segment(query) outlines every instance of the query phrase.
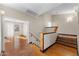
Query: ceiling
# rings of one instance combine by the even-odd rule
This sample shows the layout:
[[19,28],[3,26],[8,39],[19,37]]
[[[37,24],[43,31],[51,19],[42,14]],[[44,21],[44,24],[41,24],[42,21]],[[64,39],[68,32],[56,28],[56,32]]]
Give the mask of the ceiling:
[[75,3],[13,3],[9,4],[3,4],[1,5],[6,6],[14,9],[22,12],[27,13],[27,12],[32,14],[35,15],[40,15],[46,12],[50,12],[51,13],[59,11],[65,11],[77,8],[79,5],[79,4]]

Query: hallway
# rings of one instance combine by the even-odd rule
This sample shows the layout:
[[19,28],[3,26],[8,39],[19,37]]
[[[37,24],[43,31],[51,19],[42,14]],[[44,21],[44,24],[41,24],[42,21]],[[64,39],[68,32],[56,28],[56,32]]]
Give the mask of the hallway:
[[[6,51],[5,49],[5,56],[76,56],[77,54],[77,50],[74,48],[65,46],[61,44],[57,43],[52,46],[44,52],[44,53],[40,51],[40,50],[36,45],[32,44],[28,44],[25,46],[21,46],[16,49],[13,47],[14,46],[10,44],[13,43],[11,41],[7,41],[7,43],[5,47]],[[22,44],[22,43],[21,42],[21,44]]]
[[[38,4],[34,3],[35,4],[29,3],[30,4],[26,3],[22,3],[18,4],[20,3],[12,4],[2,4],[4,3],[0,4],[0,20],[1,18],[0,22],[1,26],[0,24],[0,54],[3,55],[2,53],[4,53],[4,56],[77,56],[77,52],[79,55],[79,48],[78,50],[79,46],[79,35],[78,31],[79,32],[78,28],[79,22],[79,3],[59,3],[61,4],[55,3],[56,4],[52,3],[36,3]],[[40,52],[43,51],[47,48],[48,48],[45,52]],[[72,37],[75,36],[76,38]],[[61,44],[57,43],[60,42]],[[47,47],[51,46],[50,48]],[[34,33],[36,35],[33,35]],[[57,29],[52,29],[55,28]],[[70,46],[72,47],[67,47]],[[32,32],[33,34],[31,34]],[[29,44],[30,43],[32,44]],[[34,45],[35,44],[37,45]],[[66,45],[68,46],[65,46]]]

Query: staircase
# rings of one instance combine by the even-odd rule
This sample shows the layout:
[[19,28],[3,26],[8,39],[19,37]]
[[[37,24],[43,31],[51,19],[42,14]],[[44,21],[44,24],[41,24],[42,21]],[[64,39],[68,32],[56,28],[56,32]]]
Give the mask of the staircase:
[[31,39],[33,44],[34,44],[39,47],[40,47],[40,40],[39,37],[40,39],[40,34],[38,33],[35,34],[30,32]]

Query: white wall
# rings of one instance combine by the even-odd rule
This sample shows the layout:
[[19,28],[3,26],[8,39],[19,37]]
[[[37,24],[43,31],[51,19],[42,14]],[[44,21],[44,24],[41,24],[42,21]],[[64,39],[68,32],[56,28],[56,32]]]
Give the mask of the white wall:
[[79,10],[78,13],[78,33],[77,38],[78,50],[78,56],[79,54]]
[[44,15],[43,13],[42,18],[44,21],[43,20],[44,27],[51,27],[52,25],[52,18],[51,14],[47,13],[45,14]]
[[[52,17],[52,21],[53,25],[57,25],[58,27],[58,33],[69,34],[76,34],[77,36],[78,28],[78,19],[76,11],[75,13],[67,14],[54,15]],[[70,19],[70,22],[67,20]]]
[[[32,20],[29,22],[30,28],[30,32],[31,32],[37,35],[38,38],[38,35],[36,34],[41,34],[39,33],[43,31],[44,24],[43,26],[44,22],[43,19],[40,17],[35,18],[37,19]],[[29,38],[31,39],[30,42],[34,40],[37,40],[33,37]]]
[[0,54],[1,52],[1,16],[0,18]]
[[28,44],[30,40],[29,37],[29,22],[25,22],[23,25],[23,34],[27,37],[28,41]]
[[[77,34],[78,32],[78,15],[76,11],[75,12],[63,14],[58,14],[52,15],[48,13],[46,13],[42,15],[44,20],[44,26],[50,26],[48,25],[53,26],[58,26],[58,33],[69,34]],[[68,22],[67,20],[68,18],[72,18],[72,21]],[[49,23],[50,23],[50,24],[49,25]]]

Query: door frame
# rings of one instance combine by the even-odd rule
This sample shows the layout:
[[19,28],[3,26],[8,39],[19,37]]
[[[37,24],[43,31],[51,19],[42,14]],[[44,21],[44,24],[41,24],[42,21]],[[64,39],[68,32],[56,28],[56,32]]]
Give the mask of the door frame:
[[[4,19],[3,27],[4,27],[4,24],[7,21],[7,22],[14,22],[14,23],[17,23],[18,22],[18,23],[23,23],[23,24],[26,24],[28,26],[28,30],[27,31],[28,31],[28,43],[29,43],[29,21],[23,21],[23,20],[19,20],[14,18],[6,17]],[[3,49],[5,51],[5,48],[4,45],[2,47],[3,47]],[[2,44],[4,44],[5,40],[3,39],[3,43]],[[3,28],[3,33],[5,29]],[[3,34],[3,38],[4,38],[4,34]],[[28,25],[27,24],[28,23]],[[24,26],[24,25],[23,25]],[[24,29],[24,28],[23,29]],[[23,30],[24,31],[24,30]],[[23,32],[24,33],[24,32]]]

